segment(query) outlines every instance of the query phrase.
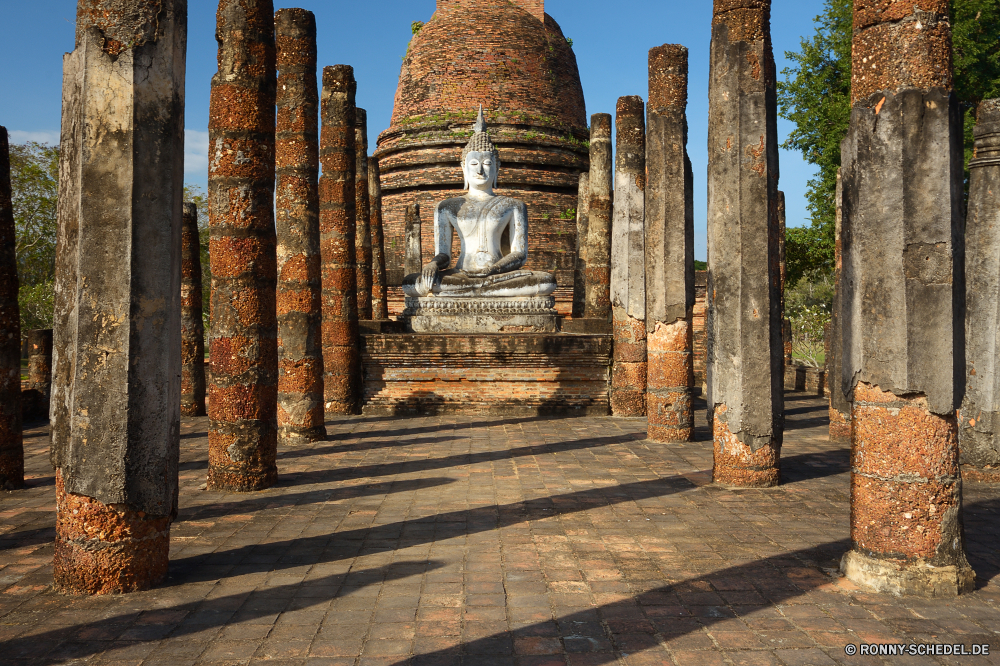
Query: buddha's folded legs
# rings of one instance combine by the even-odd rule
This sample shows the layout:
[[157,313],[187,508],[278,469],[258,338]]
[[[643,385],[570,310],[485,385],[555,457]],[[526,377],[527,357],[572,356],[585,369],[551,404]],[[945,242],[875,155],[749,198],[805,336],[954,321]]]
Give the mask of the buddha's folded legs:
[[[521,270],[484,277],[472,277],[462,271],[451,269],[439,273],[432,288],[432,293],[440,296],[477,298],[488,297],[519,297],[546,296],[552,294],[556,288],[555,277],[548,273],[537,271]],[[406,296],[418,296],[415,285],[421,274],[415,273],[405,277],[403,283],[403,291]]]

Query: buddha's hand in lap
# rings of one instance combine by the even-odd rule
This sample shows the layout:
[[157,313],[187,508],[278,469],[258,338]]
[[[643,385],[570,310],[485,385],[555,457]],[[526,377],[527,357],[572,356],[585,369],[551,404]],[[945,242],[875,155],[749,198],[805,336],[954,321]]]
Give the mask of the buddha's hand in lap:
[[422,270],[421,275],[416,281],[415,286],[417,293],[421,296],[426,296],[431,294],[433,287],[439,268],[436,262],[432,261],[425,265]]

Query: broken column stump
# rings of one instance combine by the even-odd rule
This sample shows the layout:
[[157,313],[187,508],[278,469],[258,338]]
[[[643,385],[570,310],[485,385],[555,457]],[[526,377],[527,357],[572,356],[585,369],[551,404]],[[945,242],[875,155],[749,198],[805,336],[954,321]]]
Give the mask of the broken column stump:
[[612,224],[610,275],[610,294],[613,322],[613,359],[610,402],[613,416],[634,417],[646,415],[645,402],[647,365],[646,350],[644,239],[644,197],[646,173],[646,151],[644,105],[642,98],[636,95],[618,98],[616,113],[615,201]]
[[694,429],[693,406],[693,308],[695,304],[693,207],[693,174],[687,151],[687,114],[688,51],[684,46],[668,44],[649,50],[649,98],[647,104],[647,124],[645,214],[646,327],[648,364],[646,401],[649,439],[660,442],[690,441]]
[[183,208],[183,222],[181,240],[181,354],[182,365],[181,374],[181,414],[187,416],[206,416],[205,400],[206,391],[201,251],[197,205],[186,201]]
[[585,317],[586,301],[586,255],[588,227],[588,216],[590,197],[589,172],[581,172],[579,177],[577,215],[577,240],[572,313],[572,318],[581,318]]
[[163,0],[124,6],[116,0],[79,3],[74,51],[64,57],[51,398],[51,460],[55,468],[56,528],[53,569],[54,586],[65,592],[84,594],[121,593],[149,589],[167,576],[170,525],[177,510],[180,411],[181,339],[181,259],[186,31],[186,0]]
[[356,112],[355,133],[356,169],[356,219],[357,297],[359,320],[372,320],[372,257],[373,253],[370,220],[371,211],[368,178],[368,158],[367,115],[365,110],[358,108]]
[[325,411],[332,414],[356,414],[360,408],[360,368],[356,251],[356,157],[355,153],[356,89],[353,68],[345,64],[324,68],[321,104],[321,136],[320,157],[322,168],[320,183],[320,239],[322,283],[323,343]]
[[27,337],[29,353],[28,364],[28,383],[29,389],[38,391],[44,398],[47,404],[51,391],[51,379],[52,347],[53,333],[52,329],[29,330]]
[[8,133],[5,127],[0,126],[0,487],[8,490],[22,488],[24,483],[24,463],[22,429],[22,403],[20,378],[21,358],[21,339],[18,295],[19,291],[15,237],[15,225],[12,202]]
[[765,487],[780,483],[779,463],[783,425],[783,358],[778,233],[778,157],[776,124],[775,69],[769,32],[770,0],[714,0],[709,93],[708,236],[709,282],[708,286],[707,341],[708,400],[715,447],[713,480],[732,486]]
[[420,273],[422,269],[422,231],[419,204],[411,204],[406,207],[405,220],[405,247],[404,266],[406,275]]
[[221,0],[217,14],[218,72],[212,79],[209,125],[210,157],[208,187],[212,284],[209,405],[209,448],[208,489],[234,492],[256,491],[273,486],[277,479],[277,390],[278,378],[276,298],[276,238],[274,212],[276,78],[273,4],[268,0]]
[[975,130],[975,156],[969,165],[971,175],[966,230],[966,335],[967,387],[960,417],[960,457],[963,479],[1000,483],[1000,369],[998,363],[1000,352],[1000,260],[1000,99],[992,99],[979,103]]
[[848,133],[842,144],[843,217],[842,250],[843,375],[852,377],[851,548],[840,565],[849,580],[868,590],[935,597],[951,596],[974,589],[974,574],[964,554],[956,411],[966,375],[962,350],[964,312],[962,182],[962,120],[952,85],[951,40],[947,0],[911,4],[856,0],[853,9],[852,113]]
[[313,13],[302,9],[280,9],[275,15],[276,62],[278,70],[276,136],[276,216],[277,248],[278,400],[277,421],[279,446],[290,446],[325,440],[326,435],[324,420],[321,293],[318,183],[319,171],[319,96],[317,86],[316,25]]
[[827,385],[830,397],[829,414],[829,437],[832,442],[850,443],[851,437],[851,398],[844,390],[845,382],[842,371],[842,328],[843,324],[842,301],[842,196],[843,192],[841,172],[839,168],[837,174],[835,201],[835,236],[834,293],[829,331],[829,353],[826,358],[827,378]]
[[388,320],[387,295],[382,200],[379,165],[377,159],[369,156],[368,171],[368,181],[370,208],[370,219],[372,243],[372,319],[378,321]]
[[607,321],[611,313],[610,300],[610,253],[613,204],[613,169],[611,135],[611,114],[597,113],[591,117],[590,170],[589,178],[590,188],[590,202],[588,208],[588,229],[584,254],[587,262],[585,270],[586,280],[585,318]]

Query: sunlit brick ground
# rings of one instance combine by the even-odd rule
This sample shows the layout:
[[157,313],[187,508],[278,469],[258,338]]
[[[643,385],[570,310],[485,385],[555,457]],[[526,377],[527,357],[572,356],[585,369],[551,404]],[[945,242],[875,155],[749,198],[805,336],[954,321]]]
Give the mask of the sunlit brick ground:
[[[26,432],[29,490],[0,494],[0,635],[2,664],[328,664],[332,665],[445,664],[491,665],[706,664],[1000,664],[1000,487],[965,486],[967,550],[979,577],[977,592],[954,600],[900,599],[858,591],[835,572],[848,543],[849,487],[848,450],[827,441],[824,402],[802,394],[789,394],[782,487],[770,491],[730,491],[710,485],[711,447],[703,426],[697,443],[665,446],[644,441],[644,420],[607,418],[539,419],[479,417],[351,418],[329,422],[330,441],[279,452],[280,487],[248,496],[205,491],[207,419],[183,420],[180,515],[172,530],[171,577],[156,591],[125,596],[92,598],[66,597],[50,589],[55,493],[44,427]],[[993,657],[847,657],[846,644],[908,642],[992,644]]]

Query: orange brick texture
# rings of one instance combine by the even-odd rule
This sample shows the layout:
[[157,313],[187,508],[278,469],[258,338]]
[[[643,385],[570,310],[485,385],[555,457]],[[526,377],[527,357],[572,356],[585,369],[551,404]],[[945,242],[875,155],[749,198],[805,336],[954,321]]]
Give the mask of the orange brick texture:
[[367,112],[359,107],[356,111],[355,133],[356,171],[356,260],[358,316],[360,320],[372,320],[372,306],[371,302],[373,281],[372,272],[372,236],[370,222],[371,208],[368,181],[368,135]]
[[692,170],[686,149],[687,135],[686,107],[687,103],[688,50],[680,45],[666,44],[649,50],[649,91],[646,159],[645,222],[646,319],[648,365],[646,402],[649,440],[662,442],[689,441],[693,433],[693,390],[694,386],[693,313],[695,294]]
[[518,335],[394,335],[363,335],[365,413],[390,415],[447,413],[513,415],[574,414],[608,415],[611,341],[608,335],[581,335],[567,336],[540,334]]
[[12,206],[8,134],[5,127],[0,126],[0,487],[8,490],[22,488],[24,484],[24,466],[20,372],[20,324],[18,298],[19,286],[15,248],[15,224]]
[[172,516],[150,516],[121,504],[108,505],[96,499],[66,492],[61,469],[55,471],[57,504],[60,508],[57,514],[55,546],[53,557],[53,582],[59,591],[74,594],[118,594],[148,589],[166,579],[169,559],[169,530]]
[[265,489],[276,483],[278,357],[277,350],[276,291],[277,274],[274,208],[276,75],[273,6],[269,0],[258,0],[252,4],[237,0],[221,0],[218,11],[219,70],[212,80],[209,125],[210,146],[209,189],[210,256],[212,272],[209,408],[209,451],[208,488],[238,492]]
[[355,414],[359,408],[360,376],[356,250],[356,177],[357,159],[355,154],[356,90],[353,68],[345,64],[324,68],[321,107],[321,134],[320,157],[322,173],[320,180],[320,241],[322,288],[322,339],[324,370],[325,411],[332,414]]
[[316,27],[314,14],[302,9],[281,9],[275,15],[276,62],[278,71],[276,137],[276,226],[278,243],[277,258],[277,308],[279,365],[277,422],[279,445],[297,445],[325,439],[323,399],[323,377],[318,175],[319,167],[318,115],[319,99],[316,78]]
[[187,416],[205,416],[206,381],[205,372],[203,304],[200,236],[197,219],[197,206],[192,203],[184,203],[183,222],[181,237],[181,414]]
[[[578,175],[588,168],[586,109],[575,56],[556,22],[544,12],[543,2],[514,3],[503,0],[440,2],[437,11],[412,40],[403,63],[390,127],[380,135],[375,155],[380,163],[384,221],[385,255],[391,315],[401,313],[402,299],[399,286],[404,276],[404,224],[406,207],[415,203],[429,213],[441,199],[462,195],[461,151],[468,140],[480,103],[501,158],[497,193],[526,201],[529,215],[529,256],[526,268],[554,273],[558,284],[556,308],[570,311],[576,247],[576,221],[568,211],[577,207]],[[424,234],[424,256],[433,256],[433,234]]]
[[383,225],[382,200],[379,165],[377,159],[371,158],[368,164],[368,180],[372,245],[372,320],[388,320],[387,287],[385,257],[385,247]]

